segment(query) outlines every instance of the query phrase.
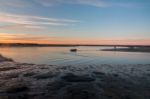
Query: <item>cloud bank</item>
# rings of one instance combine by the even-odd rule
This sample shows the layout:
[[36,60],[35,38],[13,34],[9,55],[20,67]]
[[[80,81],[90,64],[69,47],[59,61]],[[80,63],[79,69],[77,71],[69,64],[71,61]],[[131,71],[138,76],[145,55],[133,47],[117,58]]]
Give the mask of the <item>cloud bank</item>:
[[0,6],[3,7],[27,7],[31,6],[30,7],[34,5],[32,4],[37,4],[48,7],[61,5],[66,4],[83,5],[97,7],[104,7],[102,8],[107,7],[117,6],[124,7],[129,7],[137,5],[135,1],[134,3],[134,0],[131,0],[130,4],[128,1],[129,0],[29,0],[31,1],[23,0],[0,0]]
[[14,7],[21,8],[30,6],[30,3],[25,0],[0,0],[0,6],[1,8],[10,7]]
[[104,1],[105,0],[33,0],[36,2],[44,6],[52,6],[64,4],[71,4],[86,5],[100,7],[105,7],[109,6],[109,3]]
[[12,27],[17,26],[22,26],[28,28],[42,28],[48,26],[64,26],[78,23],[80,21],[74,20],[66,19],[50,18],[38,16],[30,16],[13,14],[5,13],[0,13],[0,22],[3,23],[11,24],[12,25],[0,26],[0,28]]

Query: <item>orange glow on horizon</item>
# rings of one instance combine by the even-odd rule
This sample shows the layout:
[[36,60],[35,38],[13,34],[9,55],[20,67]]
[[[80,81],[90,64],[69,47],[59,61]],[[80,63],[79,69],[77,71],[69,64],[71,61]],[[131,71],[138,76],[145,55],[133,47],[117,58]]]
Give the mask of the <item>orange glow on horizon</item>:
[[129,40],[130,41],[126,40],[79,40],[81,39],[77,40],[78,39],[71,40],[67,39],[63,40],[59,40],[57,39],[55,40],[0,40],[0,43],[31,43],[46,44],[105,44],[103,45],[107,44],[105,45],[109,44],[112,45],[110,44],[114,45],[112,44],[121,45],[150,45],[150,39],[148,42],[147,40],[145,41],[146,40],[140,41],[142,40],[137,41],[139,40],[135,41]]
[[77,38],[79,39],[74,38],[70,38],[54,37],[38,36],[28,35],[20,34],[18,35],[14,34],[16,35],[12,34],[14,35],[10,34],[12,35],[8,34],[0,33],[0,43],[31,43],[46,44],[115,44],[120,45],[118,44],[122,45],[120,44],[125,45],[150,45],[150,40],[143,40],[145,39],[141,40],[143,39],[139,40],[138,39],[136,40],[126,40],[108,39],[110,40],[102,39],[95,39]]

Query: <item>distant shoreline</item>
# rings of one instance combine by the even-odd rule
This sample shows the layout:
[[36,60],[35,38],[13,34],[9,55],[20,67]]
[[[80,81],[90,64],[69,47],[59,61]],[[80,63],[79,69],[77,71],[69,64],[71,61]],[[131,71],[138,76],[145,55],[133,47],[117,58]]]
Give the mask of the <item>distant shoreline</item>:
[[107,47],[107,48],[100,50],[103,51],[109,51],[124,52],[143,52],[147,53],[146,52],[150,53],[150,45],[92,45],[84,44],[86,45],[78,44],[44,44],[28,43],[0,43],[0,47],[76,47],[83,46],[87,47],[85,46],[90,47]]
[[115,49],[102,49],[102,51],[111,51],[124,52],[149,52],[150,54],[150,48],[132,48],[134,49],[128,48],[117,48]]
[[68,47],[83,46],[95,46],[110,47],[149,47],[150,49],[150,45],[125,45],[111,44],[45,44],[31,43],[0,43],[0,47]]

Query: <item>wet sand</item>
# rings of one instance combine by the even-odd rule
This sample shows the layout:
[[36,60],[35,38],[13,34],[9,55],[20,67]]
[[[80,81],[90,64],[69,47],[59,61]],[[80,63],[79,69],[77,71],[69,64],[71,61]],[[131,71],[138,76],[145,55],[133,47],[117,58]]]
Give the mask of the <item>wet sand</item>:
[[11,59],[0,56],[0,99],[150,99],[150,64],[145,64],[127,65],[121,64],[115,65],[107,64],[95,65],[73,66],[70,65],[66,66],[57,66],[53,65],[37,64],[19,63],[12,60]]

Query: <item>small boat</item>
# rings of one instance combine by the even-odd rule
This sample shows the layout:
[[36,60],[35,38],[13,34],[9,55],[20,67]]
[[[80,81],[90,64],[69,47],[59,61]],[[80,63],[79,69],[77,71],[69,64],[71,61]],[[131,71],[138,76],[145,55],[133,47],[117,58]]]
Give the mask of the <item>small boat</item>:
[[78,50],[76,49],[70,49],[71,52],[76,52]]

